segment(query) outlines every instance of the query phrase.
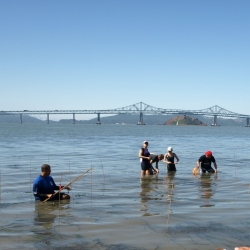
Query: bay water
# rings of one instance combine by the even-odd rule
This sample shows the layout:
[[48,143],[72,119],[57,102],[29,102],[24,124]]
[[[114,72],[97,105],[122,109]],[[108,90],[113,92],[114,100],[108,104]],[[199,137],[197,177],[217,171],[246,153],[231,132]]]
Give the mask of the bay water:
[[[178,126],[148,125],[144,126],[128,125],[32,124],[0,124],[0,135],[1,154],[0,163],[0,249],[124,249],[172,249],[193,249],[212,250],[220,248],[229,250],[242,245],[250,245],[250,128],[244,127]],[[65,185],[88,169],[93,168],[84,177],[72,184],[70,193],[71,200],[67,201],[40,203],[35,201],[32,192],[33,181],[40,173],[40,168],[43,163],[51,164],[52,176],[57,184]],[[149,152],[165,154],[168,146],[172,146],[180,160],[176,173],[168,173],[166,165],[162,162],[159,163],[160,174],[141,178],[138,154],[144,140],[149,140]],[[191,171],[199,157],[207,150],[211,150],[218,164],[218,174],[206,174],[194,176]]]

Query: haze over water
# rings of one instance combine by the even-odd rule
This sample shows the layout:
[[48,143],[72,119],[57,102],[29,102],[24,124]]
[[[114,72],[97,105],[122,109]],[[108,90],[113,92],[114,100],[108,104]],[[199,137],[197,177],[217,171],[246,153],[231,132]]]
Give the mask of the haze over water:
[[[221,248],[232,249],[237,246],[250,245],[250,184],[249,180],[250,174],[250,128],[240,127],[153,126],[119,125],[72,125],[52,124],[48,125],[14,124],[0,124],[1,161],[0,190],[1,205],[0,210],[0,229],[1,249],[134,249],[200,249],[204,250]],[[66,184],[91,167],[94,170],[72,185],[71,201],[40,203],[35,202],[31,191],[34,178],[40,174],[40,166],[45,163],[51,164],[52,176],[57,184]],[[167,146],[171,146],[180,159],[176,174],[168,174],[163,163],[159,164],[160,172],[158,176],[140,177],[140,164],[138,152],[144,140],[148,140],[150,153],[166,153]],[[212,174],[193,176],[191,170],[196,164],[197,159],[207,150],[211,150],[217,162],[219,171],[217,175]]]

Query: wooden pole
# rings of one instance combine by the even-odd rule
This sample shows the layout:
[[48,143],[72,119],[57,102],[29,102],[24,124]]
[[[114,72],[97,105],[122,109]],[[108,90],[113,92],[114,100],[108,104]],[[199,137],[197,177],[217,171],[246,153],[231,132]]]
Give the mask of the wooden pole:
[[73,183],[81,178],[88,172],[93,169],[92,168],[92,167],[86,171],[82,174],[77,177],[62,188],[60,189],[50,197],[49,197],[45,200],[42,202],[44,203],[51,199],[52,198],[57,194],[61,192],[62,190],[67,188],[68,187]]

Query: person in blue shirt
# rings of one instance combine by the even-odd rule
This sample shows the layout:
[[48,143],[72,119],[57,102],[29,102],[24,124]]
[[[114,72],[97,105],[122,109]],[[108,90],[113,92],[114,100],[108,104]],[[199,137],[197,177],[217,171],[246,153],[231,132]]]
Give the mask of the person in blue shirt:
[[[43,201],[48,198],[50,197],[49,201],[50,200],[57,200],[70,199],[70,195],[61,192],[55,195],[54,196],[55,191],[53,190],[59,190],[59,186],[56,185],[53,179],[50,175],[51,171],[51,167],[47,164],[43,164],[41,168],[41,174],[34,180],[33,187],[33,193],[36,201]],[[68,187],[64,189],[66,189],[70,190],[70,188]],[[62,189],[64,187],[62,186],[61,186]]]

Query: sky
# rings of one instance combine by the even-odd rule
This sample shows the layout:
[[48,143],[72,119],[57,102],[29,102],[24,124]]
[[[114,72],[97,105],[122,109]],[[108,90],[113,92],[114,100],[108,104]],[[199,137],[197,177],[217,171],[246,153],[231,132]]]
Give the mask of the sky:
[[[27,0],[0,0],[0,110],[6,111],[21,110],[95,110],[120,108],[142,102],[158,108],[195,110],[208,108],[217,105],[233,112],[250,115],[249,95],[250,87],[250,0],[103,0],[45,0],[41,1]],[[90,119],[91,115],[83,115],[80,119]],[[55,120],[60,117],[50,117]]]

